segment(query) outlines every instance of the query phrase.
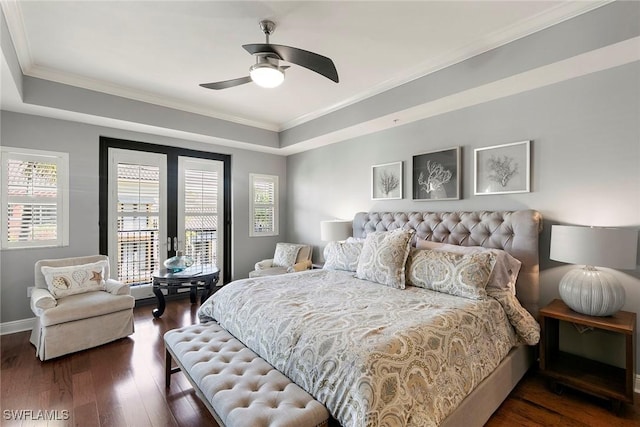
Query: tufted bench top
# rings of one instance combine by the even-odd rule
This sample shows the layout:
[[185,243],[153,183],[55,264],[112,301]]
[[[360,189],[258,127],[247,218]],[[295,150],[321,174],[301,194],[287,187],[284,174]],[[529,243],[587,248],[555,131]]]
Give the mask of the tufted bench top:
[[[199,396],[207,406],[221,426],[232,427],[314,427],[327,425],[329,416],[328,412],[323,405],[245,346],[215,322],[210,322],[168,331],[164,336],[166,352],[166,384],[169,388],[171,374],[180,370],[186,375]],[[172,369],[172,358],[179,367]]]

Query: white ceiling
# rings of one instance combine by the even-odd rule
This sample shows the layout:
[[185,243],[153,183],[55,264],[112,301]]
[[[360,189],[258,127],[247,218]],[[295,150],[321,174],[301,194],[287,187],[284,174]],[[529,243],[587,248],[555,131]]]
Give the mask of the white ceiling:
[[[340,108],[600,6],[603,1],[330,1],[121,1],[3,1],[2,5],[23,74],[272,130],[281,131]],[[297,65],[287,70],[285,83],[276,89],[264,89],[252,84],[219,91],[203,89],[197,84],[246,76],[253,59],[240,45],[263,42],[264,38],[258,26],[260,19],[271,19],[278,24],[270,42],[309,50],[332,58],[341,77],[338,84]],[[3,91],[3,98],[15,91]]]

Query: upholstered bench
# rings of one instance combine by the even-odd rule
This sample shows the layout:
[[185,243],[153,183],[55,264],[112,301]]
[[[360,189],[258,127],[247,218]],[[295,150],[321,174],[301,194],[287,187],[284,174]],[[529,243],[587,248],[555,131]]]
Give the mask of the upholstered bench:
[[[215,322],[210,322],[168,331],[164,336],[166,352],[166,386],[170,387],[171,375],[181,370],[193,386],[195,390],[221,427],[284,427],[327,426],[329,417],[328,412],[324,406],[232,336]],[[177,365],[174,369],[172,360]]]

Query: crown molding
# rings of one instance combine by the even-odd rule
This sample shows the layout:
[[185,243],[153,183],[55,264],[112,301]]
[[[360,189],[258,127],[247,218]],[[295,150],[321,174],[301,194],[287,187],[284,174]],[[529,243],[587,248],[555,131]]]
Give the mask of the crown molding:
[[63,72],[34,64],[25,30],[20,4],[19,0],[0,0],[23,74],[33,77],[143,102],[271,131],[278,132],[303,124],[414,80],[461,62],[465,60],[590,11],[610,3],[615,0],[602,0],[571,2],[563,2],[551,9],[492,33],[478,41],[436,58],[432,58],[394,78],[390,79],[372,87],[368,90],[340,102],[301,116],[281,124],[257,121],[212,110],[210,108],[151,93],[98,80]]
[[481,40],[467,45],[439,57],[430,59],[404,73],[400,76],[383,82],[366,91],[327,107],[301,116],[282,124],[280,131],[292,128],[384,92],[401,85],[428,75],[509,43],[603,6],[616,0],[595,0],[580,2],[564,2],[553,8],[540,13],[530,18],[489,34]]
[[212,110],[207,107],[185,102],[172,98],[159,96],[150,92],[135,89],[100,80],[90,78],[38,65],[34,62],[26,33],[20,2],[16,0],[0,0],[0,5],[5,16],[7,23],[22,72],[25,75],[85,89],[174,109],[206,116],[239,124],[277,132],[281,129],[279,125],[249,119]]
[[281,129],[276,125],[272,124],[214,111],[210,108],[190,103],[180,101],[173,98],[159,96],[150,92],[135,89],[100,80],[90,78],[36,65],[34,65],[25,75],[89,90],[125,98],[182,111],[197,114],[244,125],[276,132]]
[[30,47],[25,30],[24,20],[21,8],[17,0],[0,0],[0,6],[5,17],[7,24],[18,60],[20,66],[23,74],[34,65]]

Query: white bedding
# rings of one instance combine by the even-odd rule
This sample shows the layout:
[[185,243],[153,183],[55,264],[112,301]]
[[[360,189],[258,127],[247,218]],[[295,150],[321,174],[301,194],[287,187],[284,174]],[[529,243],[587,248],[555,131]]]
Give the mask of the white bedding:
[[539,336],[539,324],[518,305],[512,294],[506,293],[479,300],[467,299],[411,286],[401,290],[354,278],[351,272],[320,270],[312,270],[278,276],[240,280],[225,286],[202,305],[199,311],[201,321],[214,319],[246,345],[325,405],[336,419],[344,426],[431,426],[439,423],[497,366],[513,346],[521,342],[536,343]]

